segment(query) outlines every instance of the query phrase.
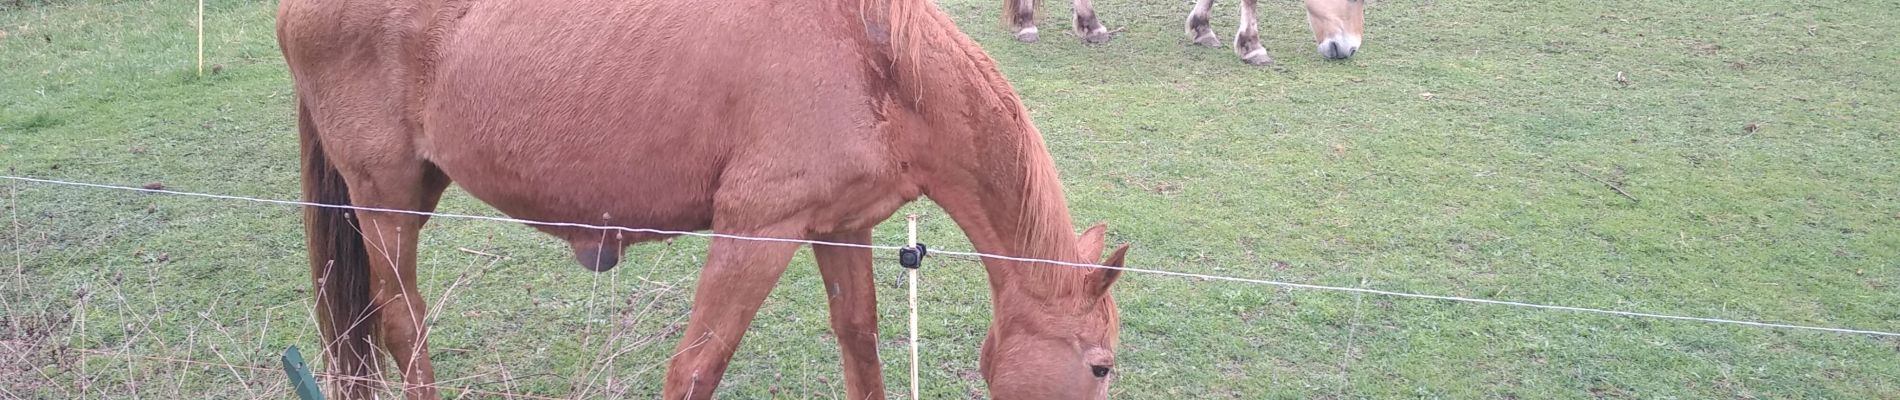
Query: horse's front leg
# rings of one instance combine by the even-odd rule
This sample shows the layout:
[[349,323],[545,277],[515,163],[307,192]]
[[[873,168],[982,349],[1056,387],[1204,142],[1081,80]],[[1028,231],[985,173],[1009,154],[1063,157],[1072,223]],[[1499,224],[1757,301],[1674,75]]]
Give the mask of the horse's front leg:
[[[799,244],[793,243],[717,238],[712,240],[707,263],[700,275],[688,324],[682,339],[669,363],[663,389],[664,399],[710,399],[741,339],[770,291],[776,284]],[[793,237],[782,232],[736,231],[730,233],[747,236]]]
[[1246,63],[1252,65],[1263,65],[1272,64],[1273,60],[1261,43],[1258,37],[1258,29],[1256,13],[1256,0],[1242,0],[1241,15],[1241,25],[1236,34],[1233,45],[1236,53]]
[[[830,321],[841,351],[848,397],[852,399],[886,398],[877,345],[878,333],[876,291],[871,249],[815,245],[814,250],[823,279],[830,310]],[[871,230],[864,230],[822,236],[820,240],[832,242],[869,245],[871,241]]]
[[1090,0],[1073,0],[1073,30],[1085,43],[1094,44],[1106,43],[1113,37],[1099,20]]
[[1194,44],[1209,47],[1219,47],[1221,42],[1210,26],[1211,10],[1214,5],[1215,0],[1197,0],[1194,7],[1187,18],[1186,31],[1189,38]]

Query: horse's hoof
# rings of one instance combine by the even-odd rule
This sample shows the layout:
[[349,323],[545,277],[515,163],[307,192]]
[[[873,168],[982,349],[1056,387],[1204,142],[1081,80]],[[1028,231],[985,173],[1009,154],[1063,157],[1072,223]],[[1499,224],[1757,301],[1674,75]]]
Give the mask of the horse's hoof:
[[1195,45],[1210,47],[1221,47],[1222,44],[1220,39],[1211,31],[1207,31],[1205,32],[1201,32],[1193,41]]
[[1250,65],[1270,65],[1274,63],[1273,60],[1264,48],[1260,48],[1249,52],[1241,57],[1242,61]]
[[1112,37],[1111,33],[1101,24],[1092,11],[1084,12],[1078,9],[1078,13],[1073,16],[1071,27],[1073,33],[1077,36],[1086,44],[1100,44],[1108,42]]
[[1023,29],[1015,34],[1016,40],[1027,43],[1033,43],[1039,40],[1038,28],[1032,26]]

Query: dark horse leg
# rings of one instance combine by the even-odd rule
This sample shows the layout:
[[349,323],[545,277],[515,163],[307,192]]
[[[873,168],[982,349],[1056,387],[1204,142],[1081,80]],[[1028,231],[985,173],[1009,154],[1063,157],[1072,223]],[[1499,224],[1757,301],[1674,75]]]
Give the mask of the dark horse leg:
[[[826,296],[829,303],[831,324],[841,350],[848,399],[882,398],[886,396],[877,349],[878,332],[876,291],[871,249],[818,245],[813,248],[823,278]],[[871,230],[857,231],[821,236],[820,240],[843,243],[871,244]]]

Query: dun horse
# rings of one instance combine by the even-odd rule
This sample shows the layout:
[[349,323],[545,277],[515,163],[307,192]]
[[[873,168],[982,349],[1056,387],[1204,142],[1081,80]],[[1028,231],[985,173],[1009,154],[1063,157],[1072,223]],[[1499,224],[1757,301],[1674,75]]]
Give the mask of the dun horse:
[[[1103,260],[1103,226],[1076,235],[1052,160],[1021,102],[988,56],[927,0],[801,0],[709,3],[680,0],[396,0],[373,2],[282,0],[278,14],[277,37],[294,79],[303,164],[304,199],[315,202],[404,210],[432,211],[450,182],[509,216],[528,219],[868,244],[872,227],[906,203],[926,195],[945,210],[980,252],[1120,266],[1126,245]],[[337,397],[371,396],[384,352],[391,356],[409,398],[438,398],[428,348],[425,303],[417,290],[415,243],[428,217],[410,214],[309,208],[305,218],[318,318]],[[1118,338],[1118,313],[1110,290],[1116,271],[986,260],[994,315],[981,353],[982,374],[997,399],[1105,398]],[[694,296],[691,316],[662,384],[665,398],[710,398],[741,338],[800,244],[714,238]],[[850,398],[884,398],[870,250],[820,245],[815,247]],[[536,226],[571,243],[577,262],[594,272],[613,268],[627,245],[663,237]]]
[[[1355,54],[1360,45],[1363,32],[1363,0],[1305,0],[1309,25],[1314,35],[1319,53],[1328,59],[1345,59]],[[1247,64],[1260,65],[1272,63],[1272,59],[1259,40],[1255,5],[1257,0],[1241,0],[1240,25],[1232,44],[1237,55]],[[1004,25],[1013,31],[1018,41],[1035,42],[1039,37],[1035,16],[1038,0],[1005,0],[1003,14]],[[1093,8],[1091,0],[1073,0],[1072,29],[1085,43],[1106,43],[1112,36],[1100,21]],[[1198,0],[1187,18],[1186,35],[1197,45],[1217,47],[1222,43],[1209,25],[1211,9],[1215,0]]]

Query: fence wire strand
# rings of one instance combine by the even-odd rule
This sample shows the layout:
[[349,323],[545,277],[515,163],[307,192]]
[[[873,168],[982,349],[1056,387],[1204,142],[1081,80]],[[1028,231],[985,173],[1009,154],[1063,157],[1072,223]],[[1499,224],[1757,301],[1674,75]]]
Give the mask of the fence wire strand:
[[[1438,295],[1411,293],[1353,287],[1341,287],[1129,267],[1119,267],[962,251],[931,249],[931,254],[1084,268],[1111,269],[1137,273],[1276,286],[1285,288],[1367,294],[1395,297],[1601,314],[1630,317],[1726,324],[1766,328],[1776,328],[1900,338],[1900,333],[1880,331],[1661,314]],[[396,213],[445,218],[517,223],[530,225],[580,228],[666,235],[672,235],[754,241],[781,242],[885,250],[899,250],[902,246],[844,243],[799,239],[759,237],[706,232],[679,231],[577,223],[540,221],[502,217],[454,214],[258,198],[79,182],[5,175],[0,175],[0,179],[36,183],[195,197],[285,205]]]

